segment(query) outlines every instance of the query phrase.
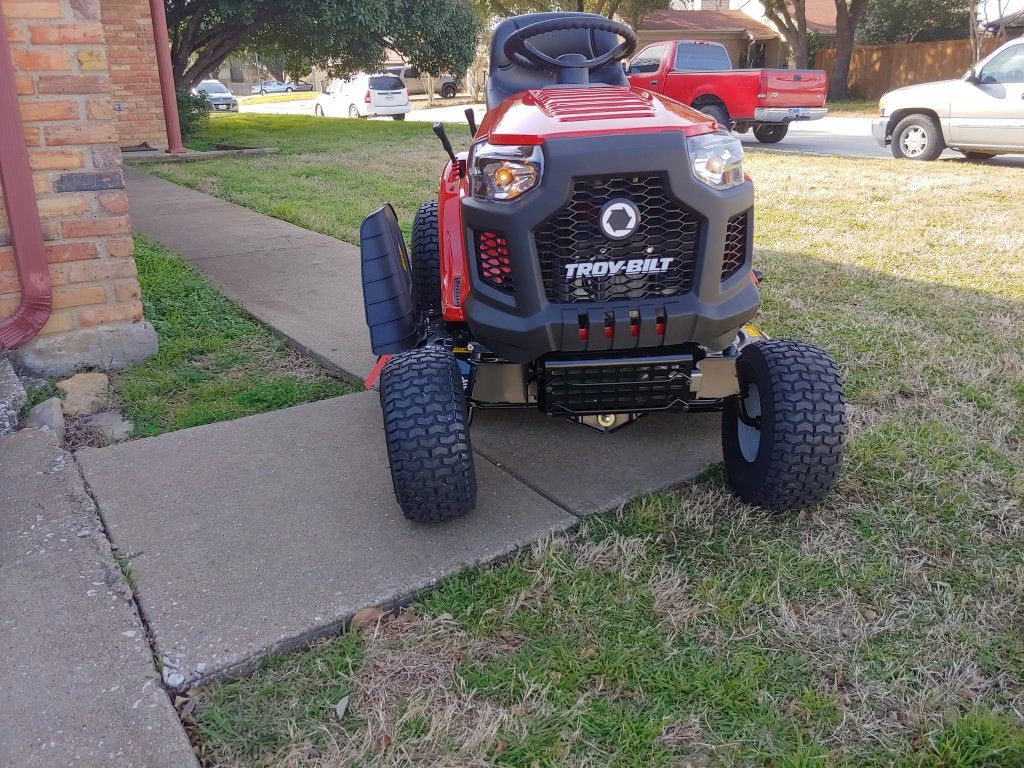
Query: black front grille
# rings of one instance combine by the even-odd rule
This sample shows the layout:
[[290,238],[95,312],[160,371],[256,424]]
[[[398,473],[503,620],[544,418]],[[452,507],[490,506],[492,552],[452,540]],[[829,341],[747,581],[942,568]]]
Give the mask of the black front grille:
[[739,272],[746,260],[748,231],[748,211],[731,217],[728,222],[727,227],[721,279],[724,280]]
[[551,413],[590,414],[653,411],[684,407],[690,396],[690,377],[693,367],[693,359],[690,354],[648,357],[613,357],[596,360],[546,360],[543,369],[544,408]]
[[[573,194],[567,205],[535,231],[534,236],[548,301],[560,303],[597,302],[672,296],[687,293],[691,287],[700,234],[700,221],[697,214],[668,197],[662,178],[655,176],[583,179],[575,181]],[[664,258],[672,259],[665,272],[633,275],[621,274],[567,279],[567,266],[575,263]],[[599,216],[604,203],[617,198],[629,199],[639,208],[640,221],[635,232],[627,239],[617,240],[606,237],[600,227]]]

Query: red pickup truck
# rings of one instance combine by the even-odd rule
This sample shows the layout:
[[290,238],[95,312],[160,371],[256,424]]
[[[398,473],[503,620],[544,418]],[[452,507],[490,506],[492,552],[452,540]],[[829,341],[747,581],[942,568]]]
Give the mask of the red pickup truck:
[[718,123],[742,133],[751,127],[757,140],[763,143],[775,143],[784,139],[791,121],[821,119],[826,113],[827,75],[821,70],[759,69],[733,69],[727,50],[722,44],[706,41],[681,40],[654,43],[641,50],[626,67],[631,85],[661,94],[713,116]]

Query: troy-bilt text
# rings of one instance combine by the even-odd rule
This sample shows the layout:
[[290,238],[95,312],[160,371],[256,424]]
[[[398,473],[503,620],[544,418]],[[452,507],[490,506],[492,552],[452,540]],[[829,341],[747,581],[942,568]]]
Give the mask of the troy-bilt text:
[[662,273],[667,271],[674,258],[649,258],[647,259],[617,260],[575,263],[566,265],[566,279],[571,280],[584,277],[600,277],[620,274],[633,275]]

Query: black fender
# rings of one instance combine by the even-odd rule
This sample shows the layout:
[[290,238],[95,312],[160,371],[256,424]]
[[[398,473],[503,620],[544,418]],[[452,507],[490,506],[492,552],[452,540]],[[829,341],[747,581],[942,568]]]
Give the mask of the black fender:
[[378,355],[399,353],[413,348],[417,345],[418,337],[417,319],[413,297],[410,264],[395,211],[390,204],[386,204],[364,219],[360,228],[361,273],[366,320],[370,333],[372,352]]

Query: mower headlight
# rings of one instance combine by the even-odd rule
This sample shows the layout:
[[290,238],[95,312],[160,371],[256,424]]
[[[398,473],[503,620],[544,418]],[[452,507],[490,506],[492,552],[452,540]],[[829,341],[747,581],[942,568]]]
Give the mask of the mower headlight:
[[741,143],[734,137],[720,133],[711,133],[688,138],[688,152],[692,171],[695,177],[706,184],[719,189],[727,189],[741,184],[745,181],[742,166],[744,154]]
[[540,146],[499,146],[483,142],[473,146],[470,158],[470,184],[473,196],[478,199],[504,201],[516,199],[538,185],[541,176],[543,161]]

